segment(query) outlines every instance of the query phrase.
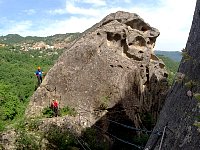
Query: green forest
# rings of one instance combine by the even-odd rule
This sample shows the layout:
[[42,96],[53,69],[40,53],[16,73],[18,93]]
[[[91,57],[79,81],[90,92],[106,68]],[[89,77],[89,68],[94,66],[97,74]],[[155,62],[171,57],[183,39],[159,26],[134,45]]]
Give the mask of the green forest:
[[168,74],[168,80],[170,87],[173,83],[173,80],[177,71],[179,66],[179,62],[173,60],[163,55],[156,55],[161,59],[162,59],[165,64]]
[[16,121],[23,116],[26,107],[29,101],[29,98],[33,93],[36,88],[37,84],[37,80],[34,74],[38,66],[41,66],[43,72],[47,72],[53,65],[63,50],[57,50],[58,53],[52,53],[52,55],[46,55],[45,51],[52,51],[54,50],[42,50],[44,51],[41,55],[38,50],[34,50],[26,52],[21,51],[17,49],[12,46],[8,46],[4,47],[0,47],[0,104],[0,131],[4,130],[7,125],[9,125]]

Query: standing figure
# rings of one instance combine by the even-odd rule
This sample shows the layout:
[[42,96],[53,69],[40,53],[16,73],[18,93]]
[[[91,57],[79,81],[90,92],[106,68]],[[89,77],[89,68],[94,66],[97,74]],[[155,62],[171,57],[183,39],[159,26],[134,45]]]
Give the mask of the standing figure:
[[38,83],[38,88],[42,82],[42,76],[43,72],[42,72],[40,67],[38,67],[37,71],[35,73],[36,77],[37,75]]
[[54,99],[53,100],[51,104],[51,109],[53,110],[55,118],[56,117],[58,116],[58,101]]

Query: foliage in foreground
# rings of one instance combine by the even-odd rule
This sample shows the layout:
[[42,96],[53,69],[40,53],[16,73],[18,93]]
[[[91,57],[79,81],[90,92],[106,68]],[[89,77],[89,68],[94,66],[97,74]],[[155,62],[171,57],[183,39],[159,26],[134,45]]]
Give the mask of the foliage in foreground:
[[36,150],[40,149],[40,145],[36,136],[29,133],[24,130],[25,131],[20,131],[22,132],[18,133],[19,135],[16,142],[17,150],[23,150],[21,149],[26,150]]
[[55,125],[53,125],[49,128],[48,132],[45,133],[44,137],[48,140],[49,144],[47,144],[47,149],[55,149],[64,150],[69,149],[69,150],[73,148],[71,147],[75,147],[79,145],[78,144],[75,138],[75,135],[71,132],[69,132],[69,131]]
[[41,132],[39,129],[40,122],[40,118],[31,119],[31,120],[23,118],[18,124],[16,128],[18,137],[17,135],[16,145],[17,149],[21,150],[22,149],[29,150],[47,149],[57,149],[61,150],[70,149],[68,150],[75,148],[73,149],[80,147],[77,142],[74,134],[64,127],[60,127],[54,124],[52,124],[47,127],[48,129]]

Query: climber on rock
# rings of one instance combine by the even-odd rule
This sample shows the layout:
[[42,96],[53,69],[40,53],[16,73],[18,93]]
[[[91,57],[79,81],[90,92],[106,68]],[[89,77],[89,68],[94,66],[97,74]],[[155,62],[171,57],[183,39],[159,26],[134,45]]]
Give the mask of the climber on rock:
[[51,104],[51,109],[53,110],[55,118],[56,117],[58,116],[58,101],[54,99],[53,100]]
[[42,72],[40,67],[38,67],[37,71],[35,73],[36,77],[37,75],[38,83],[38,88],[42,82],[42,77],[44,72]]

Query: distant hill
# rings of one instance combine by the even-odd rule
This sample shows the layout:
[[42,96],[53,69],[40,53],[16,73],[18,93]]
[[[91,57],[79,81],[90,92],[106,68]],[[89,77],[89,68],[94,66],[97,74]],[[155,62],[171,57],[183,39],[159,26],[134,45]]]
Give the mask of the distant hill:
[[180,62],[182,57],[181,52],[177,51],[163,51],[155,50],[155,54],[158,55],[162,55],[169,58],[173,60],[173,61]]
[[163,55],[158,54],[157,56],[161,59],[162,59],[166,66],[166,68],[168,72],[168,79],[169,85],[172,85],[174,78],[179,66],[180,62],[181,61],[177,62],[179,61],[175,61],[168,57]]
[[[42,41],[49,45],[53,45],[57,43],[68,42],[69,42],[77,38],[82,34],[78,32],[76,33],[71,33],[61,34],[57,34],[50,36],[44,37],[32,36],[28,36],[24,37],[17,34],[9,34],[5,36],[0,36],[0,44],[13,45],[11,46],[15,45],[16,47],[16,45],[20,46],[24,44],[24,43],[33,45],[34,43]],[[173,60],[173,61],[180,62],[181,58],[182,58],[181,53],[182,52],[176,51],[165,51],[155,50],[155,54],[158,55],[162,55],[169,58]]]
[[0,43],[2,44],[13,45],[17,44],[30,43],[30,44],[41,41],[45,42],[47,44],[51,45],[55,43],[58,43],[64,41],[70,41],[76,38],[81,34],[79,33],[67,33],[65,34],[58,34],[51,36],[44,37],[30,36],[24,37],[17,34],[9,34],[5,36],[0,36]]

